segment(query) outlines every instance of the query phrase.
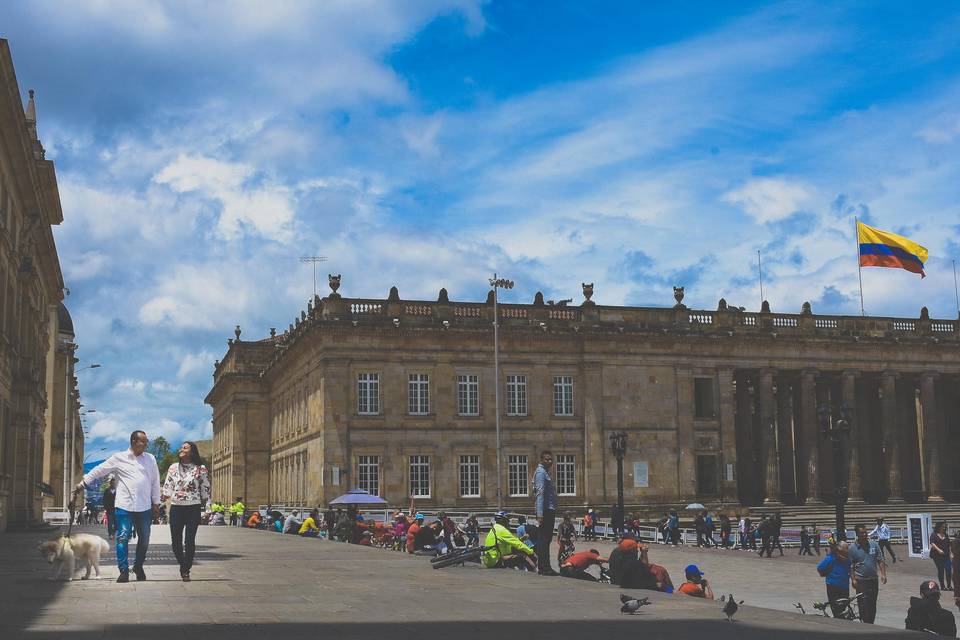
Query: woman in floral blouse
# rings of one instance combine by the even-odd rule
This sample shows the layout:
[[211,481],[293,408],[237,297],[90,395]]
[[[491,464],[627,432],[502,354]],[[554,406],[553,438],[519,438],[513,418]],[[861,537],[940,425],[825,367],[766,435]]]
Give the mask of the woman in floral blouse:
[[179,462],[170,466],[161,493],[161,501],[171,499],[169,522],[171,530],[173,551],[179,562],[182,580],[189,583],[195,548],[195,539],[204,506],[210,500],[211,488],[208,471],[201,461],[197,445],[193,442],[183,442],[178,451]]

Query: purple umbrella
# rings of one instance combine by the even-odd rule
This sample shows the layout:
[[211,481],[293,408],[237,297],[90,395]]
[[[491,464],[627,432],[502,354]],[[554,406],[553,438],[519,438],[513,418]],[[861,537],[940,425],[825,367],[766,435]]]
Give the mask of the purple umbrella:
[[388,505],[387,501],[380,497],[371,494],[366,491],[358,489],[354,489],[336,498],[329,503],[331,505]]

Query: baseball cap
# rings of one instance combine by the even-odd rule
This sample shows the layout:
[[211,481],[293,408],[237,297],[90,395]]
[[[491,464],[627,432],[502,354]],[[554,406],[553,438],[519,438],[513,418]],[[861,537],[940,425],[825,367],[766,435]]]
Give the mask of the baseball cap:
[[415,517],[415,519],[419,520],[423,520],[424,519],[424,515],[420,513],[417,513]]
[[938,584],[934,581],[930,580],[921,584],[920,591],[921,595],[926,598],[931,596],[935,593],[939,598],[940,590]]
[[692,564],[685,567],[685,574],[687,577],[694,576],[703,576],[704,574],[697,565]]

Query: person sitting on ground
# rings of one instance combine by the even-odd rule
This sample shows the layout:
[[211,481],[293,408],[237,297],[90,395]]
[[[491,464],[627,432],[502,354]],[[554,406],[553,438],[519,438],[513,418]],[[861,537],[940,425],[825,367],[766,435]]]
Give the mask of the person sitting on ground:
[[597,582],[596,578],[586,571],[592,565],[600,565],[609,561],[608,559],[601,557],[598,550],[594,549],[589,549],[591,550],[575,553],[569,557],[560,567],[560,575],[565,577]]
[[425,525],[421,523],[419,529],[414,536],[414,552],[435,552],[441,542],[439,536],[442,531],[442,524],[437,521]]
[[313,510],[308,517],[304,520],[299,529],[298,532],[300,536],[309,537],[317,537],[319,534],[319,527],[317,522],[319,518],[319,514],[317,510]]
[[535,547],[536,536],[531,533],[530,529],[535,527],[528,526],[525,516],[521,515],[518,518],[518,525],[516,531],[516,536],[531,548]]
[[654,590],[668,593],[672,593],[674,589],[673,584],[665,568],[650,562],[648,555],[648,547],[644,544],[639,544],[637,549],[638,555],[626,562],[619,585],[625,588]]
[[704,577],[704,573],[695,565],[690,564],[685,569],[685,573],[686,581],[676,590],[680,593],[691,596],[713,600],[714,594],[708,582]]
[[421,528],[424,526],[424,516],[418,512],[414,518],[407,531],[406,538],[406,551],[411,554],[415,552],[416,537]]
[[288,534],[294,534],[298,533],[301,523],[299,519],[299,510],[294,509],[285,519],[283,525],[283,533]]
[[909,630],[924,631],[943,636],[956,637],[957,630],[955,618],[951,611],[944,610],[940,604],[941,592],[937,583],[931,579],[921,584],[920,591],[921,597],[910,597],[910,604],[905,621],[905,628]]
[[613,584],[620,584],[624,568],[628,561],[638,558],[638,543],[634,538],[632,533],[625,533],[621,541],[611,552],[609,556],[609,566],[608,573]]
[[481,557],[482,564],[488,568],[519,568],[532,571],[536,571],[536,558],[534,551],[512,533],[508,528],[509,518],[508,513],[500,511],[494,515],[494,522],[485,539],[486,550]]
[[253,511],[253,512],[247,521],[247,527],[252,528],[258,528],[260,524],[262,519],[259,511]]

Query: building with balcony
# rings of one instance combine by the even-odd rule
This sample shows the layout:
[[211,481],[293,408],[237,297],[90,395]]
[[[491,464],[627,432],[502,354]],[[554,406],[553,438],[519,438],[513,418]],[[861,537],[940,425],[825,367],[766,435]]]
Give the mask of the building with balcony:
[[[828,441],[819,433],[818,407],[837,415],[843,403],[853,408],[856,416],[847,451],[851,501],[954,500],[960,497],[960,474],[946,455],[960,443],[960,338],[957,320],[931,320],[924,309],[917,319],[815,315],[806,302],[799,313],[747,312],[720,302],[716,310],[688,310],[679,288],[673,308],[640,308],[597,305],[587,285],[580,306],[547,303],[539,293],[531,304],[499,304],[502,503],[509,508],[530,509],[532,478],[541,449],[552,450],[561,505],[610,505],[616,500],[616,460],[610,452],[609,434],[626,431],[625,498],[629,505],[674,504],[690,501],[751,505],[832,501],[834,483]],[[466,509],[490,508],[498,503],[493,354],[494,301],[452,302],[443,289],[436,301],[402,300],[394,287],[386,299],[351,299],[338,295],[339,278],[331,278],[331,295],[314,299],[286,330],[252,342],[242,339],[239,326],[216,370],[206,402],[212,406],[214,497],[225,501],[241,495],[248,504],[291,502],[318,504],[357,486],[383,496],[393,504]]]

